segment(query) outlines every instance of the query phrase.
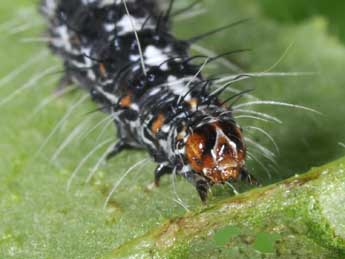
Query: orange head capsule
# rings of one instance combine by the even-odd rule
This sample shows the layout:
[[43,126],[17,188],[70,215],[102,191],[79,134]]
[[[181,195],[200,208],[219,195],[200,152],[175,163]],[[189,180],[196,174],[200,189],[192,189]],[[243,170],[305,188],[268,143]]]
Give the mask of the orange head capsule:
[[192,134],[188,137],[186,144],[186,157],[189,164],[194,171],[208,179],[212,183],[223,183],[227,181],[234,181],[240,178],[242,169],[244,167],[246,151],[242,135],[240,128],[233,124],[216,122],[217,123],[207,124],[195,129]]

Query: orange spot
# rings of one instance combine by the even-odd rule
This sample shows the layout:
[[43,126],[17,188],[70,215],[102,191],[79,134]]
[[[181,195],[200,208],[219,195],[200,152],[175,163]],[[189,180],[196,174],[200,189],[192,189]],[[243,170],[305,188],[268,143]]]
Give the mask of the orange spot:
[[127,96],[122,97],[120,101],[120,106],[123,108],[129,108],[131,104],[132,100],[132,97],[129,95],[125,95]]
[[192,109],[196,109],[196,108],[198,105],[198,99],[194,98],[193,98],[187,102]]
[[163,125],[165,120],[165,116],[161,113],[159,114],[158,114],[157,118],[153,121],[152,125],[151,130],[154,134],[157,134]]
[[102,77],[106,77],[107,75],[107,73],[105,65],[102,63],[100,63],[99,66],[99,70],[102,76]]

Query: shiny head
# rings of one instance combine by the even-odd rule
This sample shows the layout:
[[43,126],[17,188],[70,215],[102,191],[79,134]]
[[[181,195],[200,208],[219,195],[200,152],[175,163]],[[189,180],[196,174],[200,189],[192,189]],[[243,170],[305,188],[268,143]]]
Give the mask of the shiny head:
[[204,176],[213,183],[223,183],[227,181],[234,181],[238,180],[245,163],[246,150],[241,130],[238,126],[231,123],[223,122],[214,122],[216,123],[206,124],[195,129],[193,131],[189,136],[186,143],[186,157],[190,166],[195,172]]

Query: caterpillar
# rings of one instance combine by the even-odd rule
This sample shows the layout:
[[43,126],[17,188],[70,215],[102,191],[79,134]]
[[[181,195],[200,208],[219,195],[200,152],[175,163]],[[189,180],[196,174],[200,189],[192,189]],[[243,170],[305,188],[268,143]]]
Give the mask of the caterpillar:
[[233,115],[231,104],[248,91],[243,91],[223,101],[218,97],[232,84],[246,77],[246,75],[240,75],[217,86],[212,78],[204,77],[202,71],[205,65],[217,58],[208,58],[201,64],[196,65],[192,62],[201,57],[189,55],[189,46],[201,36],[188,40],[177,40],[171,33],[170,19],[174,0],[170,2],[169,7],[163,12],[157,0],[42,0],[40,8],[48,23],[49,46],[53,53],[59,56],[64,64],[64,74],[59,87],[74,83],[90,93],[91,98],[100,106],[99,110],[111,115],[117,130],[118,140],[107,155],[108,160],[127,148],[145,149],[157,164],[154,174],[154,182],[158,186],[163,175],[175,173],[182,176],[194,185],[202,201],[206,201],[210,187],[215,184],[223,184],[227,182],[244,181],[255,185],[256,179],[247,172],[245,165],[246,155],[246,145],[241,127],[236,122]]

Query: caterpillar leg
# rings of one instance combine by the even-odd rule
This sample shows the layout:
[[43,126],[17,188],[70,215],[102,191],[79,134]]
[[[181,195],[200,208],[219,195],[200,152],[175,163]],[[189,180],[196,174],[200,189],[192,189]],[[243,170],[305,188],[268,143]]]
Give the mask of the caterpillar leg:
[[135,142],[131,141],[132,137],[128,134],[129,130],[126,129],[121,122],[117,121],[115,121],[115,125],[117,129],[117,135],[118,141],[114,144],[113,148],[109,152],[106,157],[106,160],[109,160],[114,157],[120,153],[125,149],[133,149],[140,148]]
[[155,170],[154,173],[154,181],[156,186],[158,187],[160,184],[160,179],[163,175],[170,174],[172,173],[172,169],[164,164],[159,164]]
[[205,203],[207,202],[207,199],[209,191],[211,186],[209,181],[205,178],[200,175],[195,173],[196,172],[190,172],[186,174],[186,177],[195,187],[202,202]]
[[55,94],[58,95],[62,92],[68,87],[72,85],[73,85],[74,81],[73,83],[72,77],[68,71],[69,70],[65,70],[65,71],[62,77],[61,77],[55,90]]
[[205,179],[201,179],[196,182],[196,189],[199,195],[199,196],[203,203],[206,203],[208,195],[208,194],[210,187],[209,182]]
[[250,174],[245,168],[242,168],[239,175],[239,180],[247,183],[253,185],[258,186],[259,184],[255,177]]
[[125,149],[129,147],[123,139],[121,139],[116,143],[115,143],[113,147],[106,156],[106,160],[109,160],[118,154]]

